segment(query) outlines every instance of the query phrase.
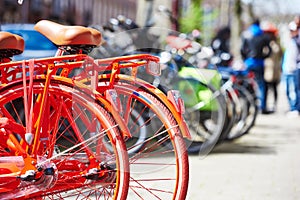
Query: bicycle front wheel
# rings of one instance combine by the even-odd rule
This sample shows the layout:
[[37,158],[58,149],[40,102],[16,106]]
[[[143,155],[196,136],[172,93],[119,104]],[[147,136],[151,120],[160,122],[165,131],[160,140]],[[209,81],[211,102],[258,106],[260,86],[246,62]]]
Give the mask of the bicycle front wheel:
[[[45,79],[35,79],[32,85],[32,112],[31,116],[33,125],[30,128],[35,132],[35,126],[38,122],[37,117],[41,109],[44,110],[38,147],[35,152],[39,158],[43,160],[43,163],[49,163],[57,169],[57,180],[45,187],[43,182],[39,182],[39,180],[27,181],[24,188],[18,188],[12,192],[0,195],[5,195],[5,197],[22,198],[22,194],[26,192],[26,198],[63,199],[116,199],[121,200],[127,198],[129,179],[129,169],[128,156],[125,144],[119,132],[118,126],[111,116],[101,105],[93,95],[60,81],[52,80],[48,90],[46,103],[42,108],[41,99],[42,98],[45,84]],[[9,85],[0,89],[0,109],[2,116],[11,120],[25,128],[27,127],[25,103],[23,83],[19,82],[14,84]],[[23,137],[18,132],[14,132],[15,136],[21,141]],[[29,154],[31,149],[31,144],[27,147]],[[15,153],[8,148],[11,154]],[[30,89],[27,83],[27,89]],[[105,147],[110,146],[110,149]]]

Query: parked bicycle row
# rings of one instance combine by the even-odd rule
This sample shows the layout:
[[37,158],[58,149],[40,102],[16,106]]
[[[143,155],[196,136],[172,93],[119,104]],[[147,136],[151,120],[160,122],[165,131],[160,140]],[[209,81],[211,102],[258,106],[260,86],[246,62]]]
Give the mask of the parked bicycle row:
[[[0,190],[0,198],[80,198],[92,197],[98,199],[185,199],[188,186],[188,152],[206,155],[219,143],[237,138],[248,132],[254,124],[257,112],[255,89],[255,84],[249,73],[231,70],[227,66],[221,74],[220,69],[205,69],[197,67],[206,60],[199,55],[206,51],[194,40],[174,34],[167,34],[163,49],[159,47],[163,44],[159,37],[154,36],[149,28],[126,30],[124,24],[133,22],[124,18],[112,20],[114,29],[105,27],[99,32],[95,29],[77,26],[64,26],[50,21],[44,20],[35,25],[35,29],[51,41],[57,49],[55,57],[14,61],[10,60],[12,56],[22,53],[24,49],[24,40],[18,36],[1,34],[1,89],[1,135],[3,139],[0,145],[2,158],[0,160],[1,178],[5,183]],[[143,37],[149,38],[146,43]]]
[[178,33],[170,30],[147,27],[140,27],[133,21],[123,16],[111,19],[105,26],[94,26],[101,30],[106,40],[105,44],[98,48],[94,49],[91,54],[93,57],[102,58],[112,55],[130,54],[138,52],[146,52],[160,57],[162,69],[162,75],[158,77],[149,76],[140,71],[140,77],[151,82],[166,93],[168,90],[173,89],[179,90],[185,104],[185,116],[192,138],[187,145],[189,153],[201,153],[201,155],[206,155],[218,144],[224,141],[237,139],[250,131],[250,129],[254,126],[258,110],[257,86],[254,80],[254,74],[245,70],[240,69],[236,70],[231,66],[232,56],[228,54],[214,54],[211,48],[201,46],[196,40],[197,32],[189,34]]

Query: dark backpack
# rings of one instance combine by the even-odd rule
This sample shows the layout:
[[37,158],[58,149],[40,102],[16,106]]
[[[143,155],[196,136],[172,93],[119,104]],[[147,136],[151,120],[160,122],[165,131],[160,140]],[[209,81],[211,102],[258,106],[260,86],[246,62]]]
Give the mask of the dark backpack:
[[246,36],[242,38],[241,54],[243,58],[243,59],[250,58],[263,59],[267,57],[271,54],[272,51],[270,45],[270,41],[271,41],[268,35],[264,34],[256,36],[250,35],[248,32]]

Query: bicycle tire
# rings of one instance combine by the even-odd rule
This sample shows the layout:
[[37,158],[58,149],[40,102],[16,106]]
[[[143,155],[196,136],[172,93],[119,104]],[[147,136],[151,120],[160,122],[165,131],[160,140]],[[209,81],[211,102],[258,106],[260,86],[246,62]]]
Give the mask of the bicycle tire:
[[234,126],[238,128],[233,128],[231,132],[227,135],[227,140],[234,140],[248,133],[250,129],[254,126],[258,112],[258,103],[256,95],[252,93],[245,87],[238,85],[234,85],[234,87],[238,92],[241,105],[242,112],[235,125]]
[[[25,191],[26,195],[25,198],[33,199],[36,198],[57,198],[62,199],[69,198],[84,199],[88,198],[99,199],[126,199],[129,185],[129,166],[128,157],[125,144],[116,123],[112,117],[101,105],[94,96],[86,93],[73,85],[69,85],[63,81],[51,80],[48,93],[51,115],[57,118],[54,123],[51,119],[49,125],[52,131],[54,143],[49,143],[46,149],[41,149],[39,157],[47,155],[47,159],[53,160],[58,169],[58,178],[55,184],[50,188],[36,192],[29,193]],[[18,103],[19,109],[13,109],[14,113],[8,111],[7,107],[14,107],[13,101],[23,102],[24,87],[22,82],[16,82],[0,89],[0,93],[1,97],[0,102],[2,115],[11,119],[25,127],[22,111],[22,105]],[[35,97],[42,93],[44,88],[45,79],[34,79],[33,86],[33,92]],[[95,173],[85,173],[91,163],[91,154],[98,161],[102,161],[97,166],[101,165],[101,169]],[[113,146],[113,151],[106,150],[102,144],[106,142]],[[92,136],[95,129],[100,135],[96,135],[91,143],[87,143],[88,139]],[[92,127],[95,123],[101,125],[101,131],[104,130],[103,134],[97,127]],[[76,127],[82,135],[76,134]],[[76,145],[80,147],[69,150]],[[36,100],[35,98],[34,105],[38,105]],[[90,122],[90,124],[85,124],[82,122]],[[100,178],[100,171],[103,173]],[[67,166],[73,164],[73,167]],[[65,104],[60,107],[61,103]],[[8,194],[3,194],[7,197]]]
[[225,141],[227,139],[228,135],[234,127],[234,126],[237,122],[237,119],[240,113],[240,106],[239,102],[238,97],[231,84],[229,85],[227,84],[222,86],[222,90],[225,98],[226,104],[226,116],[224,124],[224,128],[222,133],[220,137],[219,143],[221,143]]

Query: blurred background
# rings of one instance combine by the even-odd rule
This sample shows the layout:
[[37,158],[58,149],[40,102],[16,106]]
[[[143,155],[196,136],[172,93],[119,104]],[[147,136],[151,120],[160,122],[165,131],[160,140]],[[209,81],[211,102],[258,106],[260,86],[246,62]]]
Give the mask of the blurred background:
[[[219,28],[224,26],[228,26],[232,27],[232,42],[236,43],[241,31],[247,27],[252,22],[253,18],[257,18],[274,22],[279,27],[292,20],[295,15],[300,14],[300,5],[297,0],[263,0],[184,0],[89,0],[24,0],[23,4],[19,5],[17,0],[2,0],[0,3],[0,23],[34,23],[41,19],[51,19],[66,24],[87,25],[96,24],[101,25],[107,22],[111,18],[121,14],[137,22],[142,27],[151,21],[155,21],[155,26],[160,26],[170,28],[182,32],[190,32],[194,29],[199,29],[201,32],[201,42],[205,45],[209,44],[212,39]],[[171,23],[167,17],[163,17],[157,10],[158,5],[163,5],[169,9],[174,17],[178,19],[179,23]]]

